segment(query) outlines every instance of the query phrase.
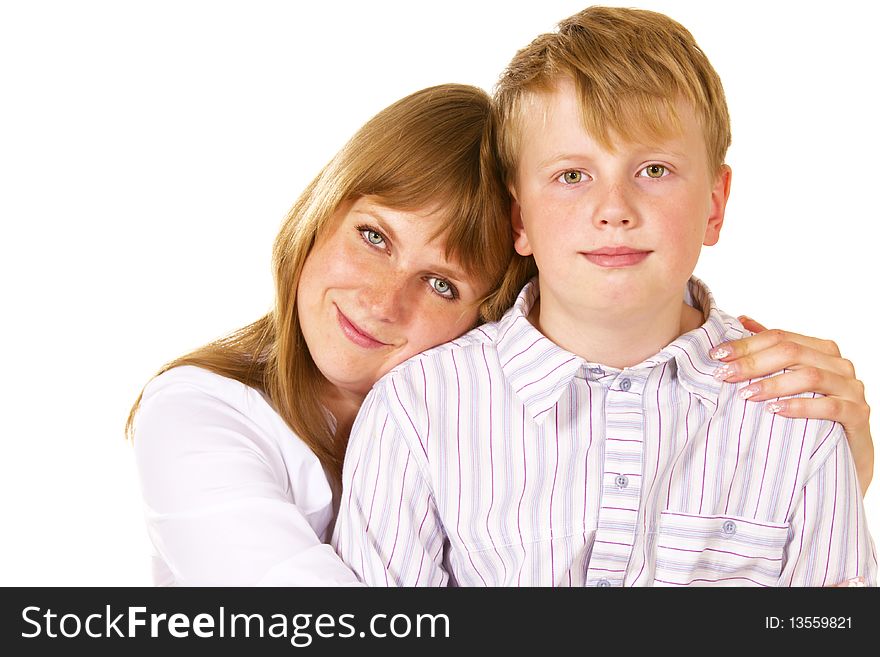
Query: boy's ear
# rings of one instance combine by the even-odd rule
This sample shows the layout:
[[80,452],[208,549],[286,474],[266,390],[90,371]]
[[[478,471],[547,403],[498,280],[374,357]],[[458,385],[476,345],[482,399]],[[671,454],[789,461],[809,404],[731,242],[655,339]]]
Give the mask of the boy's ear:
[[727,165],[722,165],[716,178],[712,190],[710,210],[706,232],[704,238],[703,245],[710,246],[714,245],[719,241],[721,228],[724,220],[726,206],[730,191],[732,175],[732,169]]
[[511,220],[513,235],[514,250],[521,256],[527,256],[532,255],[532,250],[525,230],[521,212],[521,207],[517,199],[516,191],[510,187],[511,203]]

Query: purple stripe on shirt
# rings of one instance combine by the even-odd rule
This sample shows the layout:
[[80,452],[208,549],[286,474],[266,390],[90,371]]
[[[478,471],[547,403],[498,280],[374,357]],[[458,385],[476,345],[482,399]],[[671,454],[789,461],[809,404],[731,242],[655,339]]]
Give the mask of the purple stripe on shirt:
[[559,465],[559,427],[558,408],[555,418],[555,434],[556,462],[554,468],[553,481],[550,493],[549,518],[550,534],[551,578],[552,586],[556,586],[555,567],[555,556],[553,540],[554,536],[553,529],[553,504]]
[[[521,427],[522,443],[523,465],[523,488],[517,509],[517,529],[520,536],[522,535],[521,516],[521,510],[522,504],[527,488],[527,482],[528,466],[526,453],[525,428],[525,407],[522,407],[522,416]],[[527,554],[525,544],[523,544],[523,563],[525,563]],[[521,578],[522,570],[521,568],[517,579],[518,587],[521,583]]]
[[802,513],[802,519],[800,531],[800,539],[798,551],[798,554],[794,562],[794,565],[791,570],[791,575],[789,581],[789,587],[793,586],[794,578],[797,571],[797,566],[803,551],[804,537],[807,524],[807,488],[806,484],[803,488]]
[[829,533],[829,540],[825,571],[823,579],[823,586],[827,584],[828,569],[831,561],[832,549],[835,537],[834,532],[834,528],[836,516],[838,483],[838,450],[835,450],[834,457],[835,468],[834,471],[834,498],[831,516],[831,529]]
[[683,352],[686,358],[690,364],[693,369],[699,373],[707,376],[711,376],[713,374],[710,372],[704,372],[698,368],[696,366],[687,351],[681,346],[676,344],[672,344],[671,347],[676,348]]
[[[736,518],[737,522],[763,527],[774,528],[784,528],[784,525],[779,525],[767,524],[741,518]],[[728,516],[720,515],[704,515],[700,518],[715,519],[728,519]],[[685,514],[668,511],[663,514],[667,515],[685,517],[693,517],[692,514]]]
[[[662,386],[663,378],[667,369],[668,362],[663,364],[657,384],[656,400],[658,410],[657,457],[654,469],[654,476],[649,487],[648,492],[647,499],[651,499],[651,492],[652,492],[659,473],[659,469],[660,455],[663,442],[662,419],[662,415],[660,399],[660,390]],[[641,576],[645,569],[648,559],[648,544],[645,540],[645,546],[642,565],[638,574],[632,581],[631,586],[634,586]],[[643,516],[643,531],[646,536],[647,534],[648,512],[645,512]]]
[[709,442],[711,426],[714,416],[708,420],[704,448],[704,458],[700,498],[698,513],[702,513],[703,503],[706,481],[706,471],[709,448]]
[[[671,489],[674,478],[675,468],[687,445],[687,436],[689,436],[689,418],[692,400],[692,393],[688,393],[688,405],[685,414],[685,439],[679,452],[676,457],[672,462],[671,468],[668,480],[667,491],[667,496],[665,509],[669,510],[671,493]],[[658,438],[658,458],[659,456],[659,436]],[[658,409],[658,416],[663,412]],[[658,390],[658,405],[659,403],[659,388]]]
[[535,380],[525,384],[515,391],[520,394],[527,388],[530,386],[540,382],[554,375],[556,369],[561,368],[577,358],[573,357],[560,364],[554,369]]
[[[416,535],[419,543],[422,541],[422,530],[430,511],[431,498],[425,498],[425,512]],[[425,557],[424,552],[419,565],[419,570],[416,576],[415,585],[418,586]]]
[[819,444],[813,451],[810,456],[810,459],[812,459],[818,451],[824,444],[834,431],[834,425],[832,425],[828,432]]
[[762,492],[765,479],[770,458],[770,448],[773,441],[773,430],[777,416],[776,414],[773,414],[767,443],[767,448],[765,456],[765,461],[760,485],[756,501],[755,511],[752,518],[757,518],[760,505]]
[[[427,378],[424,366],[424,362],[420,360],[419,364],[421,369],[423,381],[424,399],[425,408],[428,408],[428,389]],[[430,414],[426,414],[426,428],[423,447],[427,456],[427,447],[429,446],[430,434]]]
[[[376,469],[376,476],[373,485],[373,495],[372,495],[370,508],[365,529],[365,533],[369,533],[373,509],[377,492],[379,488],[378,484],[381,467],[379,463]],[[378,453],[381,453],[381,448],[388,420],[388,416],[386,416],[380,433]]]
[[406,487],[406,476],[410,462],[410,455],[407,453],[407,458],[405,463],[404,470],[402,477],[400,496],[398,504],[398,513],[397,511],[398,521],[396,527],[394,539],[390,554],[386,564],[386,569],[390,569],[393,559],[397,544],[400,527],[402,523],[400,521],[401,513],[403,508],[404,494]]
[[[802,436],[802,440],[801,447],[799,451],[797,468],[799,472],[806,441],[807,431],[809,422],[804,422],[804,430]],[[790,515],[795,493],[797,489],[798,483],[795,479],[792,487],[792,491],[786,513],[786,519]]]
[[782,557],[774,558],[757,555],[748,555],[735,552],[706,547],[698,550],[662,545],[657,545],[658,548],[684,552],[698,553],[711,552],[723,554],[728,554],[742,558],[755,560],[760,559],[770,561],[782,561]]
[[533,341],[529,346],[525,348],[521,351],[513,356],[504,363],[502,365],[502,369],[506,369],[512,361],[519,357],[527,352],[540,342],[546,339],[542,335]]
[[489,434],[490,480],[490,504],[486,514],[486,528],[487,536],[492,544],[499,561],[504,568],[504,574],[502,581],[506,582],[507,576],[507,569],[506,564],[495,546],[495,542],[491,540],[490,520],[495,498],[494,473],[495,475],[494,460],[493,431],[495,425],[492,421],[494,400],[492,390],[492,380],[491,371],[486,354],[485,344],[481,347],[488,383]]
[[392,379],[391,383],[400,408],[402,408],[413,429],[415,435],[419,436],[419,443],[426,458],[427,458],[428,454],[425,444],[422,443],[421,437],[407,409],[407,405],[403,403],[396,386],[396,382]]
[[697,582],[714,583],[726,581],[739,581],[743,580],[748,581],[763,587],[769,587],[769,585],[762,583],[750,578],[742,576],[735,577],[731,577],[710,579],[704,578],[694,578],[687,582],[676,582],[659,579],[654,580],[666,584],[682,586],[687,586]]
[[[725,506],[725,513],[728,513],[734,483],[736,480],[736,474],[738,470],[740,454],[741,454],[743,429],[747,412],[749,408],[747,404],[742,404],[742,413],[738,435],[737,443],[736,458],[733,472],[730,479],[730,483],[727,500]],[[750,379],[748,384],[752,384],[753,379]]]
[[[462,491],[462,487],[463,475],[461,457],[461,430],[462,420],[461,397],[461,386],[459,370],[457,362],[455,358],[455,352],[450,352],[455,373],[456,387],[456,437],[458,472],[458,498],[456,506],[457,510],[456,528],[456,532],[460,541],[465,544],[461,532],[461,510],[463,498]],[[468,552],[468,558],[473,569],[483,582],[484,587],[488,585],[476,566],[470,552]]]

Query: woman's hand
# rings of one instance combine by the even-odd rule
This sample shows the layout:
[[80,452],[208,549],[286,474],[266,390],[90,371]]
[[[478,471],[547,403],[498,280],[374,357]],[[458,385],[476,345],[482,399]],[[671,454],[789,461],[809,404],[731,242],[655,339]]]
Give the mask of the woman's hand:
[[843,426],[850,446],[863,495],[870,484],[873,474],[874,450],[869,423],[870,409],[865,399],[864,386],[856,377],[853,364],[842,357],[835,342],[778,330],[770,330],[748,317],[739,317],[745,328],[757,335],[719,345],[709,355],[722,362],[715,374],[716,378],[727,382],[738,383],[786,369],[791,370],[748,385],[740,390],[741,397],[755,402],[809,392],[822,393],[823,397],[782,399],[767,405],[767,410],[785,417],[827,419],[838,422]]

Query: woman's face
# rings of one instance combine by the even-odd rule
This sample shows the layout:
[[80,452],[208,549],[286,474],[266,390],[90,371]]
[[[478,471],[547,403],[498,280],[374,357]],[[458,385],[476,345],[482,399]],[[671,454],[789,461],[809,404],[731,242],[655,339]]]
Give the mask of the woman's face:
[[443,218],[433,211],[412,212],[395,210],[380,204],[376,198],[367,196],[345,204],[337,210],[324,234],[320,235],[304,264],[297,292],[298,317],[312,358],[322,373],[339,391],[364,396],[378,379],[397,365],[415,354],[459,336],[475,325],[478,317],[477,301],[487,291],[486,287],[466,275],[462,267],[444,256],[445,236],[430,240],[442,225]]

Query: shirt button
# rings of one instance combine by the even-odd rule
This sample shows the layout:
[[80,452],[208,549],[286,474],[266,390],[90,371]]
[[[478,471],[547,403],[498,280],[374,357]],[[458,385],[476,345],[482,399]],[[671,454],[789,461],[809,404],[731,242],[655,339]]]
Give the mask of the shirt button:
[[628,486],[628,477],[624,475],[618,475],[615,479],[615,483],[618,488],[623,489]]
[[603,579],[598,580],[597,584],[595,585],[598,587],[610,587],[612,583],[608,580],[603,578]]
[[624,378],[621,382],[620,387],[622,391],[626,392],[630,390],[631,386],[631,380],[628,378]]
[[733,536],[736,532],[736,523],[732,521],[728,520],[723,523],[722,528],[722,534],[726,536]]

